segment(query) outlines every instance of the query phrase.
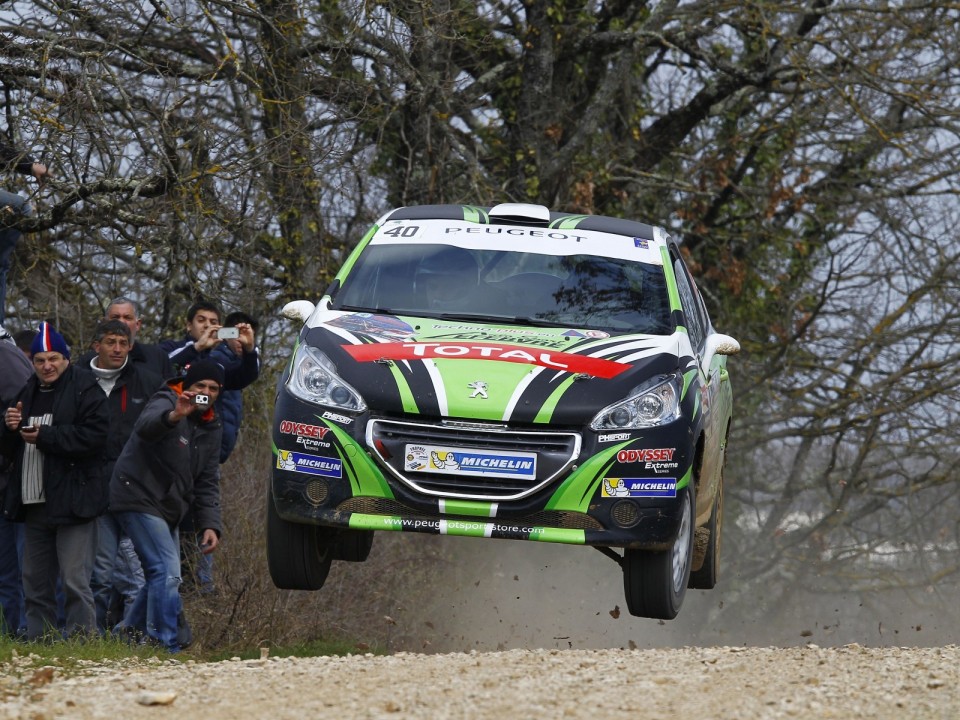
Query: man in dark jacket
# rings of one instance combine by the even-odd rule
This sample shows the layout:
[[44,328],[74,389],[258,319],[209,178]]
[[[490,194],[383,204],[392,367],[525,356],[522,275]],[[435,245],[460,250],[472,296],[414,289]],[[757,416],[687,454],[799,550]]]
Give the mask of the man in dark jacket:
[[[94,333],[93,349],[96,353],[88,365],[108,399],[110,420],[108,441],[104,459],[106,477],[110,478],[115,463],[132,432],[136,421],[147,402],[163,383],[163,379],[144,364],[133,362],[131,356],[132,339],[129,327],[119,319],[100,322]],[[125,539],[115,518],[109,512],[98,519],[98,542],[96,559],[91,584],[95,600],[98,629],[103,632],[117,624],[117,620],[108,619],[108,612],[114,604],[114,594],[118,593],[129,608],[143,585],[144,577],[129,539]],[[122,545],[129,545],[129,554],[133,555],[134,567],[128,567],[127,560],[129,556]]]
[[[23,547],[23,524],[9,521],[4,517],[0,517],[0,609],[2,616],[0,631],[14,636],[25,633],[25,621],[21,574]],[[33,372],[32,364],[12,339],[0,339],[0,410],[14,404],[16,397]],[[8,480],[9,464],[5,458],[0,458],[0,510],[2,510],[2,499]]]
[[202,529],[202,545],[205,553],[213,552],[219,543],[221,529],[218,457],[221,439],[221,425],[212,408],[223,384],[223,368],[216,362],[202,360],[192,363],[183,379],[171,381],[151,398],[138,421],[114,468],[110,486],[110,508],[123,529],[132,540],[144,569],[146,583],[124,623],[175,653],[180,649],[177,639],[177,617],[180,610],[180,556],[178,527],[191,505],[198,528]]
[[[236,445],[243,417],[241,389],[224,389],[217,400],[216,411],[220,416],[223,426],[223,434],[219,461],[222,464],[226,462]],[[240,367],[245,350],[239,335],[239,325],[246,325],[254,338],[258,327],[258,322],[247,313],[236,311],[225,316],[223,328],[238,328],[238,337],[234,339],[225,339],[211,351],[210,358],[220,363],[225,369],[225,374]],[[256,373],[251,373],[255,379],[259,375],[259,366]]]
[[8,519],[25,522],[23,578],[28,640],[41,638],[55,629],[57,620],[56,579],[60,574],[65,600],[66,635],[95,632],[95,612],[90,582],[96,547],[96,518],[106,510],[108,497],[101,459],[107,438],[109,419],[106,398],[89,372],[70,364],[70,353],[64,338],[47,323],[42,323],[30,351],[35,372],[18,395],[15,404],[5,410],[0,450],[13,461],[3,512]]

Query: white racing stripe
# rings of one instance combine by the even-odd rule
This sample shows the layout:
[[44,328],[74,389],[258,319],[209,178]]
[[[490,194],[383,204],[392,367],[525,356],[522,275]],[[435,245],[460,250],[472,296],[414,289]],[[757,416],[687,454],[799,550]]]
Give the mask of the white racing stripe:
[[424,359],[423,361],[434,388],[439,408],[440,415],[445,417],[448,413],[448,406],[444,383],[441,375],[435,363],[432,359]]

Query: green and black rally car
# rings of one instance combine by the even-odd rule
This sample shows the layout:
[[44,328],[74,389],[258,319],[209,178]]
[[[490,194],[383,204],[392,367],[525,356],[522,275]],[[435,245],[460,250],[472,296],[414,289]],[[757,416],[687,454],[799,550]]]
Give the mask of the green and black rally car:
[[725,357],[740,350],[735,339],[715,332],[698,290],[676,246],[662,228],[628,220],[551,212],[539,205],[503,204],[490,208],[453,205],[406,207],[386,213],[365,235],[317,305],[303,299],[287,304],[284,315],[305,322],[278,388],[273,425],[274,466],[268,499],[267,548],[273,583],[284,589],[320,589],[334,560],[364,561],[377,531],[405,531],[591,545],[621,564],[628,610],[634,615],[669,619],[677,616],[687,587],[712,588],[716,583],[720,545],[723,467],[733,405]]

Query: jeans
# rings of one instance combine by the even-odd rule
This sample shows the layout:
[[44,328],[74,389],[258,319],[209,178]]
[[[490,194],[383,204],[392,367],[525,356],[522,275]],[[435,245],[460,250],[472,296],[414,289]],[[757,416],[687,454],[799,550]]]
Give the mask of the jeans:
[[48,522],[45,504],[27,505],[23,568],[22,573],[26,612],[27,640],[36,640],[56,631],[58,625],[57,608],[57,577],[61,579],[65,603],[65,634],[69,637],[75,634],[93,634],[96,630],[94,602],[90,584],[97,543],[97,523],[93,520],[76,524],[53,525]]
[[[7,282],[12,254],[21,236],[21,232],[14,228],[0,227],[0,325],[5,319]],[[6,208],[12,209],[16,215],[29,215],[31,211],[30,206],[26,199],[16,193],[0,190],[0,212],[6,213]]]
[[124,532],[129,536],[141,561],[145,577],[145,583],[128,612],[125,624],[142,631],[172,652],[178,652],[180,648],[177,639],[177,617],[181,608],[179,589],[181,583],[179,537],[177,526],[170,527],[161,517],[139,512],[117,512],[115,516]]
[[[96,609],[97,628],[102,634],[120,622],[126,623],[127,614],[145,583],[144,574],[138,557],[129,538],[124,535],[119,523],[112,514],[108,513],[98,518],[99,539],[91,586],[93,591]],[[110,612],[118,593],[123,602],[122,618],[111,617]]]
[[21,573],[24,544],[24,527],[22,523],[14,523],[0,516],[0,608],[2,625],[0,632],[12,636],[26,634],[26,621]]

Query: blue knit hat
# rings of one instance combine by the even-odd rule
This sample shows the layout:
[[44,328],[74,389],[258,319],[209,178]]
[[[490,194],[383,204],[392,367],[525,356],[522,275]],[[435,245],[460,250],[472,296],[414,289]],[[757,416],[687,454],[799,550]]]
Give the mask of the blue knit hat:
[[33,339],[30,350],[31,359],[36,354],[42,352],[58,352],[68,359],[70,358],[70,350],[64,338],[53,326],[46,322],[41,322],[38,329],[38,333]]

